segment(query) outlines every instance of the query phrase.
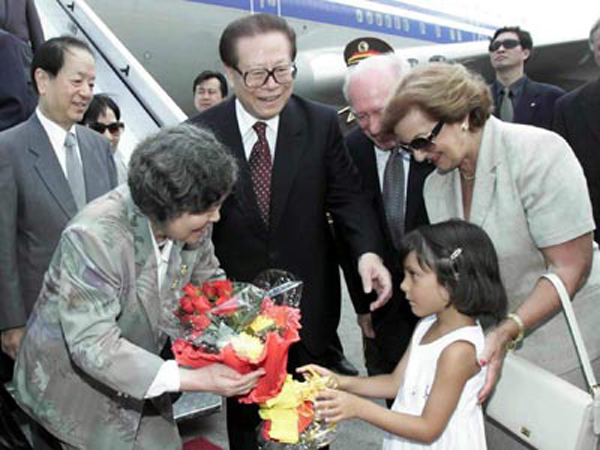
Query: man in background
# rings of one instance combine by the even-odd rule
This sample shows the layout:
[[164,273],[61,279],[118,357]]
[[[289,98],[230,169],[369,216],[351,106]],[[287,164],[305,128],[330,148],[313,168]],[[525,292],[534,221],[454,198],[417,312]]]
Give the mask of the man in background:
[[564,94],[564,90],[556,86],[531,80],[525,73],[524,67],[527,60],[531,57],[533,50],[533,43],[530,33],[517,27],[504,27],[496,30],[489,46],[490,61],[495,73],[495,80],[491,86],[495,107],[494,115],[505,121],[532,125],[548,129],[552,128],[553,113],[555,101]]
[[2,350],[12,358],[16,355],[26,322],[41,288],[42,280],[62,231],[70,219],[88,202],[116,187],[116,174],[108,142],[96,133],[76,124],[82,117],[91,99],[95,76],[95,59],[89,46],[76,38],[65,36],[49,40],[40,46],[32,62],[32,77],[39,96],[38,106],[34,114],[25,122],[1,133],[0,140],[0,238],[3,243],[0,247],[0,327]]
[[0,131],[5,130],[27,119],[31,114],[35,108],[35,100],[29,88],[28,82],[29,76],[23,63],[21,45],[17,37],[5,31],[0,30],[0,60],[2,63],[0,66]]
[[201,112],[212,106],[216,105],[226,98],[228,94],[228,87],[226,78],[222,73],[215,71],[205,70],[196,77],[193,84],[194,100],[194,105],[197,111]]
[[[586,177],[592,204],[594,217],[596,224],[600,224],[600,178],[598,170],[600,166],[600,75],[597,78],[567,94],[557,102],[555,110],[554,130],[563,136],[573,149],[583,168]],[[600,19],[598,19],[592,27],[589,36],[589,47],[600,70]],[[596,242],[600,242],[600,228],[596,227],[594,235]]]
[[83,118],[81,123],[86,126],[101,134],[109,140],[114,162],[117,172],[118,184],[124,184],[127,180],[127,164],[119,147],[120,138],[125,129],[125,125],[121,120],[121,114],[120,109],[116,102],[109,96],[105,94],[95,94]]
[[401,79],[411,67],[396,54],[389,53],[382,55],[372,56],[349,68],[344,85],[344,95],[359,126],[345,137],[349,152],[362,177],[362,188],[369,194],[373,207],[378,211],[378,226],[386,241],[385,263],[392,275],[393,294],[389,302],[381,308],[371,312],[370,305],[375,299],[373,295],[364,293],[360,286],[360,279],[347,250],[347,246],[340,234],[335,233],[340,243],[341,256],[340,260],[350,295],[358,316],[358,322],[363,335],[365,364],[370,375],[393,372],[409,343],[416,320],[400,287],[403,278],[402,257],[400,250],[400,240],[403,234],[428,222],[423,197],[424,180],[433,168],[429,163],[416,161],[405,151],[397,147],[392,136],[384,135],[381,130],[381,118],[388,100],[393,94]]

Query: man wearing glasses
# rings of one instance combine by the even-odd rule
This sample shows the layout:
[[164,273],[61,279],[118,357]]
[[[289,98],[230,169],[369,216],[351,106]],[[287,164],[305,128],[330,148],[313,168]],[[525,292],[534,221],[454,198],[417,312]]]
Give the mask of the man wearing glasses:
[[[335,251],[326,217],[328,211],[341,229],[349,243],[365,291],[377,290],[379,296],[370,309],[382,306],[389,298],[391,291],[390,275],[382,264],[383,238],[378,228],[375,211],[360,188],[360,178],[348,155],[339,127],[335,111],[292,95],[295,73],[296,40],[294,32],[283,18],[258,14],[239,19],[228,25],[221,37],[218,49],[236,96],[211,108],[191,120],[194,124],[202,124],[212,129],[237,157],[241,168],[239,181],[231,196],[223,203],[220,222],[214,229],[213,240],[217,257],[230,278],[242,281],[252,281],[262,271],[269,268],[285,269],[304,282],[301,304],[302,322],[301,341],[290,349],[288,371],[310,362],[320,363],[335,336],[340,312],[340,283]],[[256,407],[244,405],[228,400],[227,415],[230,449],[256,449],[256,427],[259,423]]]
[[[362,175],[364,190],[370,194],[379,217],[379,226],[386,239],[385,263],[392,274],[393,294],[391,299],[384,307],[372,312],[368,308],[374,296],[364,294],[360,285],[360,280],[345,248],[344,242],[340,242],[340,262],[363,336],[365,363],[369,376],[393,372],[409,343],[416,320],[400,288],[403,272],[400,253],[398,246],[403,234],[428,222],[423,197],[424,180],[434,167],[426,162],[420,163],[410,156],[410,152],[398,147],[393,137],[382,132],[382,115],[387,102],[403,77],[411,67],[397,55],[390,53],[370,57],[349,68],[344,85],[344,96],[359,127],[346,135],[346,142],[351,157]],[[390,197],[389,192],[397,188],[398,192]],[[399,207],[399,218],[393,211]],[[360,42],[354,52],[360,49]]]
[[554,104],[557,99],[564,94],[564,90],[554,85],[536,82],[527,77],[524,70],[525,63],[530,57],[533,51],[533,45],[531,36],[528,32],[517,27],[504,27],[496,30],[489,46],[490,61],[495,73],[496,78],[491,87],[495,105],[494,115],[508,122],[528,124],[550,129],[552,125]]

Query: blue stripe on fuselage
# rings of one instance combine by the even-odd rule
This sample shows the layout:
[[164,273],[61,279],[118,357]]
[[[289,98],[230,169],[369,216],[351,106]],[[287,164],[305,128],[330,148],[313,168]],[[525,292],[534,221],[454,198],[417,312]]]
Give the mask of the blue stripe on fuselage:
[[335,25],[367,31],[405,37],[435,43],[447,43],[466,42],[489,39],[495,27],[490,25],[476,24],[447,14],[394,1],[384,0],[379,0],[379,3],[394,7],[401,11],[400,7],[440,18],[449,19],[471,25],[490,29],[489,35],[478,34],[460,27],[454,27],[442,26],[431,22],[412,19],[398,15],[383,13],[368,9],[355,7],[323,0],[280,0],[278,7],[277,1],[263,0],[187,0],[192,2],[207,4],[243,10],[248,12],[276,14],[280,13],[285,17]]

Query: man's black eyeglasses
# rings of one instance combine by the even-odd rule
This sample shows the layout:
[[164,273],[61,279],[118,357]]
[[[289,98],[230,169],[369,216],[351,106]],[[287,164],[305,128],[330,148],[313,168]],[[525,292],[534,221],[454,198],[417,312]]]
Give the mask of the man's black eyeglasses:
[[102,134],[108,129],[111,134],[115,134],[118,132],[124,132],[125,124],[121,122],[113,122],[109,124],[104,124],[99,122],[95,122],[88,125],[90,128]]
[[429,151],[435,143],[435,138],[438,136],[442,129],[445,121],[439,121],[434,127],[430,133],[427,137],[418,137],[414,139],[408,144],[400,144],[400,147],[406,151],[410,152],[417,151]]
[[515,39],[506,39],[502,40],[496,40],[492,42],[490,42],[488,49],[490,53],[493,52],[497,51],[501,46],[505,48],[506,49],[511,49],[515,48],[520,45],[519,41]]
[[294,63],[289,64],[277,66],[270,70],[266,69],[254,69],[244,72],[240,71],[237,67],[233,67],[236,72],[238,72],[243,79],[246,86],[250,88],[257,88],[265,85],[271,76],[277,84],[288,84],[293,81],[297,73],[297,69]]

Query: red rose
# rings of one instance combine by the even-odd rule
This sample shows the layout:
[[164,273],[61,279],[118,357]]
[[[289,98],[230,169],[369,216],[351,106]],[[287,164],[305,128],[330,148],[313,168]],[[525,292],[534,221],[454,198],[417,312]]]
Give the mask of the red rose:
[[188,297],[182,297],[180,301],[180,305],[182,310],[186,313],[190,314],[194,312],[194,305],[192,304],[192,300]]
[[192,315],[188,317],[189,322],[193,325],[196,330],[203,330],[211,324],[211,322],[209,318],[204,314],[200,314],[198,315]]
[[211,305],[207,297],[203,295],[199,295],[199,296],[193,298],[192,301],[193,306],[195,310],[196,311],[200,313],[204,313],[210,310],[211,309]]

